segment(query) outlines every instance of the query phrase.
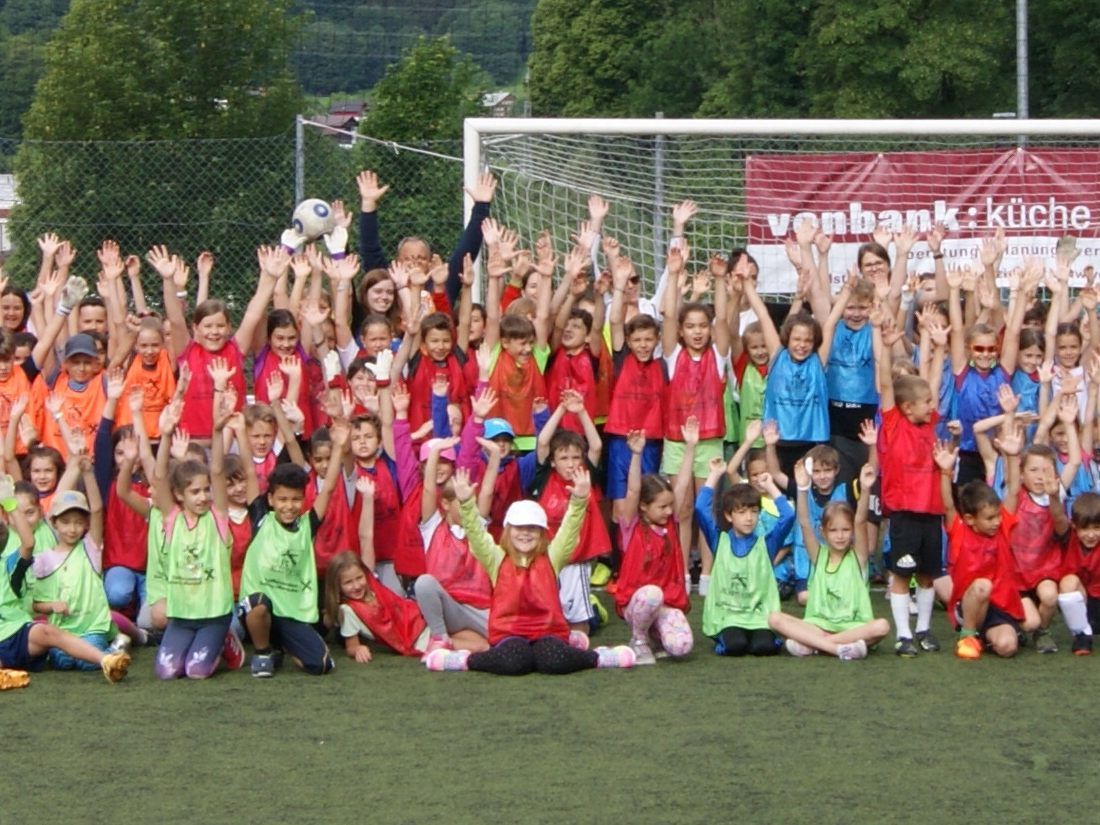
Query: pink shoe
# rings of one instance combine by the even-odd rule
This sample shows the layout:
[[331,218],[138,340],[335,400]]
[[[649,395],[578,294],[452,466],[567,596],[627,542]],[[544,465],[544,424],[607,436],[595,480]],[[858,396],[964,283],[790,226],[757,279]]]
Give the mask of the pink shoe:
[[421,662],[425,661],[428,655],[437,650],[453,650],[453,645],[449,636],[445,635],[440,636],[434,635],[430,635],[428,641],[427,646],[421,658]]
[[636,661],[636,654],[628,645],[621,645],[614,647],[598,647],[594,650],[598,654],[597,668],[632,668]]
[[464,671],[468,670],[467,661],[471,653],[467,650],[449,650],[445,648],[438,648],[425,655],[422,660],[429,671]]
[[583,631],[575,630],[571,630],[569,634],[568,643],[570,647],[584,651],[589,649],[590,644],[589,637]]
[[244,665],[246,658],[246,653],[240,640],[231,629],[227,633],[224,642],[223,650],[221,655],[224,663],[229,670],[235,670],[239,669]]

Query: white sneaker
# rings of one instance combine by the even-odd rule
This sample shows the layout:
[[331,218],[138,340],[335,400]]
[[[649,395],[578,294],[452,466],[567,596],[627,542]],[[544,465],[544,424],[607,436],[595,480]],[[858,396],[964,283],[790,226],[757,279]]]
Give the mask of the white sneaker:
[[844,661],[848,661],[866,658],[868,654],[868,648],[864,640],[859,640],[853,643],[838,645],[837,654],[838,659]]
[[632,639],[629,645],[635,656],[635,660],[634,664],[638,666],[651,665],[656,663],[656,658],[650,646],[646,640],[642,639]]
[[685,574],[685,591],[689,596],[692,592],[693,586],[692,580],[690,574]]
[[709,589],[710,575],[701,575],[698,585],[698,595],[702,597],[706,596]]
[[132,640],[128,635],[119,632],[109,645],[108,650],[113,653],[122,652],[129,652],[132,646]]
[[797,657],[804,657],[814,655],[817,650],[793,639],[789,638],[785,642],[785,648],[790,655]]

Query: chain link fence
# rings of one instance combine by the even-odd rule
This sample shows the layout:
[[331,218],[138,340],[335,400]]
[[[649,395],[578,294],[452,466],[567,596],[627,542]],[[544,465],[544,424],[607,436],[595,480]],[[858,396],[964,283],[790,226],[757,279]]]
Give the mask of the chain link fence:
[[[4,268],[14,284],[29,288],[35,283],[39,262],[36,238],[49,231],[71,242],[78,252],[72,272],[87,278],[93,291],[98,270],[95,251],[105,238],[117,241],[124,254],[144,255],[152,245],[162,244],[191,262],[205,249],[217,258],[210,294],[228,301],[234,311],[242,310],[257,282],[255,247],[277,242],[294,207],[296,171],[301,173],[304,196],[344,200],[350,213],[357,216],[359,201],[354,177],[364,168],[374,169],[391,188],[383,203],[380,218],[383,246],[391,255],[402,236],[424,236],[436,249],[449,250],[460,232],[462,220],[461,140],[411,147],[361,140],[341,144],[348,136],[326,134],[307,128],[296,138],[294,130],[269,138],[169,141],[57,142],[0,140],[0,156],[13,157],[17,198],[2,236],[11,243]],[[160,286],[154,272],[145,266],[145,291],[152,305],[159,305]],[[357,221],[352,221],[350,249],[358,248]]]

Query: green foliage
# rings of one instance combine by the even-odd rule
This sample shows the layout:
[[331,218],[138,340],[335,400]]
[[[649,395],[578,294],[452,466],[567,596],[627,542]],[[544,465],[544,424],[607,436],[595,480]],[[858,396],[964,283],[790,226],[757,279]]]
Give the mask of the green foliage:
[[1100,52],[1095,48],[1100,36],[1100,18],[1095,7],[1072,0],[1048,0],[1038,7],[1042,11],[1032,17],[1042,17],[1041,24],[1033,27],[1031,36],[1030,65],[1032,76],[1029,105],[1031,117],[1097,117],[1100,98]]
[[[33,238],[47,229],[59,232],[87,254],[105,237],[114,237],[129,251],[141,251],[153,243],[168,243],[188,256],[211,247],[228,268],[244,269],[257,243],[274,241],[292,206],[293,175],[290,130],[302,97],[287,68],[295,23],[282,0],[208,0],[200,5],[184,0],[75,0],[46,51],[46,68],[25,121],[26,137],[14,162],[22,201],[12,215],[15,272],[31,273],[37,251]],[[257,137],[256,144],[219,139]]]

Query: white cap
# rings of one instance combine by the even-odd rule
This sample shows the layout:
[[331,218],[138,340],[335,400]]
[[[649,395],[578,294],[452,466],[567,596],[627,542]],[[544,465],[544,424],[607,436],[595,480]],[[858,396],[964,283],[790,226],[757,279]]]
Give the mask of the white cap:
[[548,528],[546,512],[537,502],[530,500],[521,500],[512,503],[506,512],[502,526],[536,526],[544,529]]

